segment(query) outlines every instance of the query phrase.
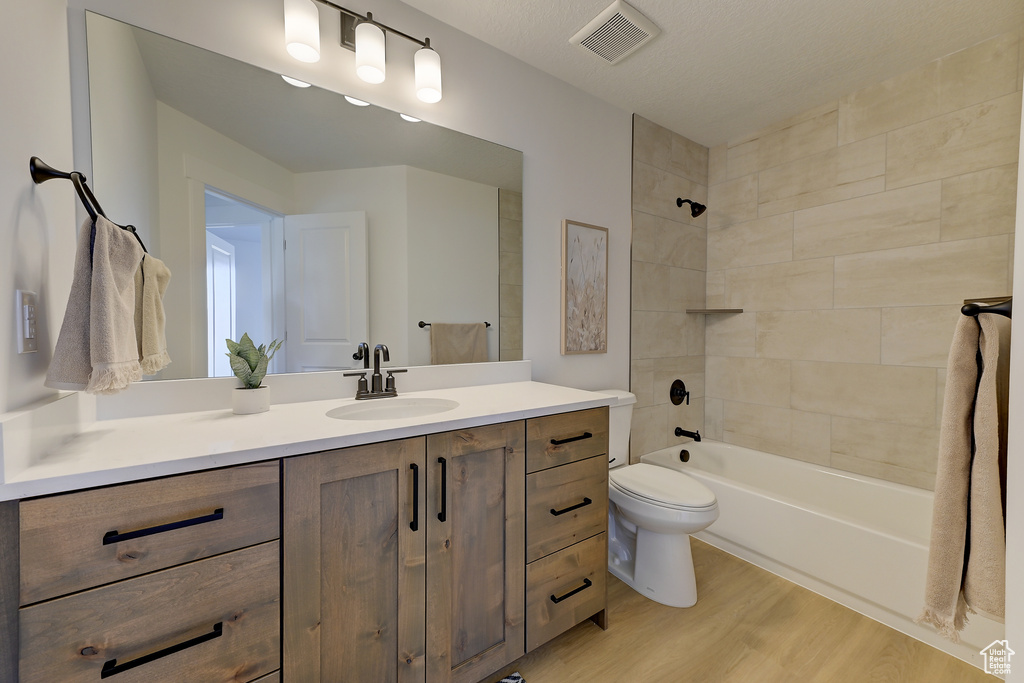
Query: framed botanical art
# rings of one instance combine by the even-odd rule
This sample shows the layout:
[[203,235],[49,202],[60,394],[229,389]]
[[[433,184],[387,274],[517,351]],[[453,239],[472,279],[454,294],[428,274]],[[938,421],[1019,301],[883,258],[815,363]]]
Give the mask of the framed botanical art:
[[561,351],[563,355],[607,352],[607,285],[608,263],[608,229],[571,220],[564,220],[562,227],[562,294]]

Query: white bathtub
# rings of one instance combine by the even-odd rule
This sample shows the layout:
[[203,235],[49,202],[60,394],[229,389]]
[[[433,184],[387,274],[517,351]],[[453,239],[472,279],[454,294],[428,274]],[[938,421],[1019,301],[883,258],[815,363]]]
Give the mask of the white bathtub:
[[[682,471],[706,484],[717,496],[720,518],[696,537],[982,668],[984,662],[979,650],[1003,635],[1003,624],[973,614],[959,644],[954,644],[936,635],[933,628],[912,623],[922,608],[933,497],[931,492],[719,442],[704,440],[643,455],[641,461]],[[689,451],[689,463],[680,462],[680,450]]]

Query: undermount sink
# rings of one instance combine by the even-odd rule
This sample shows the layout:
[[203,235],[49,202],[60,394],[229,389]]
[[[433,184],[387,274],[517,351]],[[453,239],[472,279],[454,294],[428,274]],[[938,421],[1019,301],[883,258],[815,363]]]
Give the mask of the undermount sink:
[[325,414],[330,418],[347,420],[379,420],[400,419],[426,416],[449,411],[460,405],[457,401],[437,398],[387,398],[362,401],[332,409]]

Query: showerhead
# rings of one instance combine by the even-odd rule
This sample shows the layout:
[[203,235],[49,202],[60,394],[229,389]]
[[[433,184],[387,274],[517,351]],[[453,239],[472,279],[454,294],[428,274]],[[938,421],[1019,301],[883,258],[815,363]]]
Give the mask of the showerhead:
[[689,203],[691,206],[691,216],[695,218],[701,215],[706,210],[707,206],[688,199],[677,198],[677,206],[682,207],[684,203]]

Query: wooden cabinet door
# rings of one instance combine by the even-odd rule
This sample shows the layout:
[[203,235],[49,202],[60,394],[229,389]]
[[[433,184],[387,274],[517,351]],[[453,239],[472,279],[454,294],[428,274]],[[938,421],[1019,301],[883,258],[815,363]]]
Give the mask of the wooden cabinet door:
[[427,548],[428,580],[427,623],[428,679],[430,683],[477,681],[524,654],[525,516],[525,429],[523,421],[454,431],[427,437]]
[[284,468],[283,679],[293,683],[327,681],[425,683],[425,485],[424,438],[414,438],[286,459]]

